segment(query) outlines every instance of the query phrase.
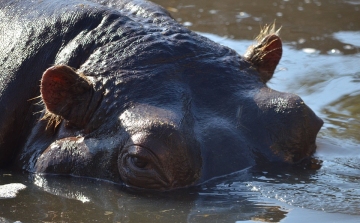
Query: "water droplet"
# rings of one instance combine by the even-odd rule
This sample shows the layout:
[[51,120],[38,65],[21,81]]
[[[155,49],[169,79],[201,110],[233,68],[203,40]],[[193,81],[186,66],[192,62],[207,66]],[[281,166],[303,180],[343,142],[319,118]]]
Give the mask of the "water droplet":
[[311,54],[317,53],[317,50],[313,48],[303,48],[302,51],[306,53]]
[[306,42],[307,41],[303,38],[300,38],[298,41],[299,44],[302,44]]
[[253,20],[257,22],[263,21],[262,20],[262,18],[260,17],[253,17]]
[[216,14],[217,12],[217,10],[209,10],[209,13],[212,14]]
[[345,45],[343,48],[346,50],[353,50],[354,48],[354,46],[350,45]]
[[340,50],[336,49],[332,49],[326,53],[334,55],[338,55],[342,54]]
[[241,19],[245,18],[249,18],[250,16],[251,15],[245,12],[239,12],[237,16],[236,14],[236,18]]
[[191,22],[187,21],[183,23],[183,25],[188,27],[193,25]]

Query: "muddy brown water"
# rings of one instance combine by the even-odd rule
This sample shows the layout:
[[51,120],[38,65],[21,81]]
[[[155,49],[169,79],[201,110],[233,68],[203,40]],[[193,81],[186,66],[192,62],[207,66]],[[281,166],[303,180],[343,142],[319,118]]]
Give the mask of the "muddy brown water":
[[277,26],[282,26],[281,34],[284,44],[283,57],[269,86],[277,90],[298,94],[325,122],[317,140],[318,150],[314,157],[313,166],[287,166],[277,165],[254,167],[210,181],[196,188],[167,193],[151,193],[134,191],[103,181],[79,178],[18,174],[3,170],[0,171],[0,185],[19,183],[27,187],[23,190],[5,191],[0,187],[0,222],[247,222],[360,222],[360,0],[254,0],[250,1],[240,0],[153,0],[170,11],[175,19],[189,28],[219,43],[230,47],[243,54],[259,31],[260,26],[276,21]]

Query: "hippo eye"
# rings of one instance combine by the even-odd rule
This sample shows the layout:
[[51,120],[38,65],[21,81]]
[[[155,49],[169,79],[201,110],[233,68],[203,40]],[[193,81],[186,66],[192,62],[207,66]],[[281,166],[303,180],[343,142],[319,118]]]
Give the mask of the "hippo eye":
[[139,157],[131,157],[131,161],[136,167],[141,168],[141,169],[146,167],[148,165],[148,161]]

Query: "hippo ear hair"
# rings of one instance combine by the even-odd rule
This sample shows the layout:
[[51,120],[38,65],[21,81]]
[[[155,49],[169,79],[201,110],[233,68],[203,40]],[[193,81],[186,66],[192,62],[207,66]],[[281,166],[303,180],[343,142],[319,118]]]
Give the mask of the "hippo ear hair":
[[254,45],[250,46],[244,56],[246,60],[250,62],[258,71],[261,79],[263,83],[265,83],[272,78],[274,72],[281,58],[282,54],[282,43],[280,38],[278,35],[280,29],[275,31],[275,23],[264,27],[259,35],[256,39],[257,42]]
[[55,127],[64,119],[68,121],[73,126],[80,128],[84,127],[86,120],[88,106],[91,101],[94,90],[92,86],[85,76],[78,74],[71,68],[65,65],[57,65],[47,69],[42,76],[41,85],[41,97],[46,107],[46,111],[43,119],[49,119],[49,122],[55,122]]

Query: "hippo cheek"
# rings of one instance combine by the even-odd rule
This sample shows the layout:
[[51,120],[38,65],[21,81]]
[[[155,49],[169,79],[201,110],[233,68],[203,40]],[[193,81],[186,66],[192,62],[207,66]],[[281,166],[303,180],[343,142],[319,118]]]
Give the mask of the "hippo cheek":
[[82,170],[91,159],[91,155],[88,148],[84,142],[83,138],[70,137],[64,139],[58,140],[51,144],[40,156],[37,160],[35,167],[35,172],[44,173],[66,174],[70,174],[81,175]]

